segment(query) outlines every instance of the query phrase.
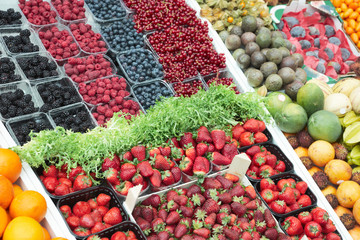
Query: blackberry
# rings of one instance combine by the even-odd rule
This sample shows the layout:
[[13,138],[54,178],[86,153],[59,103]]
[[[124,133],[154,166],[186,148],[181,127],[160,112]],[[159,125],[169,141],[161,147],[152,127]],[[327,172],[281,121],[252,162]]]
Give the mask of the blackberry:
[[3,36],[3,38],[10,52],[15,53],[21,53],[26,52],[24,53],[31,52],[37,52],[39,51],[39,47],[31,42],[30,37],[31,32],[27,29],[23,30],[22,30],[15,36]]
[[7,113],[8,109],[8,108],[4,106],[0,106],[0,113],[3,115]]
[[23,110],[25,114],[29,114],[33,112],[31,108],[29,107],[25,107],[27,108],[23,108],[25,109]]
[[5,58],[0,58],[0,84],[10,83],[13,82],[17,81],[21,79],[20,75],[15,74],[15,65],[13,61],[9,58],[7,57],[3,57]]
[[18,62],[20,66],[27,78],[31,80],[42,78],[57,76],[59,75],[57,71],[56,72],[57,67],[56,63],[44,56],[38,55],[34,55],[36,56],[27,57],[23,57],[18,59]]

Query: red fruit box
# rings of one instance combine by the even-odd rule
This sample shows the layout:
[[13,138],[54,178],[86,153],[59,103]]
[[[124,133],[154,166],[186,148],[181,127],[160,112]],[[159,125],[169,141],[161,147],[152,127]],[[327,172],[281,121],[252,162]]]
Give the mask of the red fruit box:
[[[94,187],[87,189],[82,190],[75,194],[70,195],[59,200],[57,204],[57,208],[61,213],[60,207],[64,205],[68,205],[72,209],[75,204],[80,201],[85,201],[85,202],[89,200],[97,197],[101,193],[109,195],[111,198],[109,208],[110,209],[114,207],[118,207],[120,210],[122,218],[122,221],[126,221],[130,219],[127,213],[123,207],[120,201],[117,197],[115,193],[110,189],[107,187],[101,186],[99,187]],[[76,235],[69,226],[67,223],[70,232],[77,238],[83,238],[81,237],[83,236]],[[107,229],[110,230],[117,226],[119,226],[119,223],[108,228]],[[63,220],[66,222],[64,215],[63,216]],[[101,231],[98,233],[101,233],[106,230],[106,229]],[[91,234],[88,235],[82,237],[87,237]]]
[[[288,158],[281,150],[278,146],[270,143],[265,143],[258,146],[263,147],[265,147],[267,151],[276,156],[277,160],[280,160],[284,162],[285,164],[285,171],[282,173],[293,173],[294,171],[294,166],[293,164]],[[253,182],[260,182],[261,179],[256,179],[252,177],[247,174],[248,179]],[[243,147],[241,152],[245,152],[253,146],[248,146],[250,147]],[[271,180],[272,179],[280,174],[278,174],[270,176]]]
[[91,235],[87,238],[86,239],[86,240],[90,240],[92,236],[93,237],[97,236],[100,238],[106,238],[111,239],[112,235],[118,231],[126,232],[129,231],[133,231],[136,236],[137,240],[145,240],[147,239],[142,231],[138,225],[134,223],[129,221],[125,221],[114,227],[110,228],[107,229],[99,233]]
[[[273,215],[280,218],[285,218],[289,216],[295,215],[301,212],[306,211],[312,208],[316,207],[317,199],[314,193],[308,187],[305,193],[305,195],[309,196],[311,200],[311,205],[292,211],[288,212],[289,213],[281,214],[277,213],[270,208],[270,207],[261,196],[260,191],[261,193],[260,186],[260,182],[259,182],[255,184],[255,189],[260,197],[263,201],[267,208],[269,208]],[[275,183],[276,185],[278,181],[279,181],[283,179],[293,178],[296,182],[303,181],[298,175],[290,173],[283,173],[285,174],[280,174],[272,179]]]

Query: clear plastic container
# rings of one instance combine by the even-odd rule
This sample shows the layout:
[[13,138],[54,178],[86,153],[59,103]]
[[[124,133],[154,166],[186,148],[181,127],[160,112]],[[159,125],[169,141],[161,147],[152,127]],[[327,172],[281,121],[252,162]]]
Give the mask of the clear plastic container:
[[118,231],[126,232],[128,231],[132,231],[135,235],[137,240],[147,240],[147,239],[143,232],[137,224],[129,221],[124,221],[115,227],[111,228],[105,230],[100,233],[96,233],[92,235],[91,235],[87,238],[90,239],[90,237],[97,236],[100,238],[104,238],[111,239],[112,235],[116,233]]
[[18,7],[17,2],[17,0],[15,4],[14,5],[15,0],[12,4],[12,1],[3,1],[0,5],[0,11],[6,11],[11,8],[14,9],[15,12],[19,12],[20,16],[21,16],[19,20],[22,22],[20,23],[14,24],[0,25],[0,28],[21,28],[22,25],[27,22],[27,20],[22,13],[21,9]]
[[[106,54],[110,48],[108,44],[105,40],[101,34],[101,39],[98,39],[104,41],[105,45],[106,51],[92,52],[85,51],[81,46],[78,40],[76,40],[76,38],[74,34],[72,33],[77,44],[82,51],[83,53],[88,54]],[[90,24],[90,21],[87,21],[87,19],[83,20],[81,20],[71,21],[68,25],[69,27],[69,29],[71,24],[77,24],[83,23],[91,26],[91,30],[96,34],[101,32],[99,27],[94,24]]]
[[[88,118],[90,121],[90,126],[86,129],[91,129],[97,126],[97,124],[95,120],[89,110],[84,103],[77,103],[63,107],[55,109],[54,109],[49,112],[50,116],[56,125],[57,126],[62,126],[56,120],[57,117],[63,118],[62,114],[65,112],[68,112],[68,114],[73,116],[74,118],[76,115],[76,114],[79,110],[83,110],[87,112]],[[81,132],[86,132],[87,130],[83,129],[85,130]]]
[[208,83],[211,79],[216,78],[231,78],[233,79],[233,83],[236,87],[236,90],[240,92],[241,94],[241,87],[238,82],[239,81],[236,81],[234,76],[232,74],[228,69],[223,69],[225,70],[221,70],[217,73],[214,73],[209,75],[203,76],[201,76],[206,85],[209,87],[209,85]]
[[54,4],[53,5],[53,1],[51,0],[50,3],[50,4],[52,8],[56,13],[57,15],[57,19],[58,19],[60,24],[69,25],[74,22],[77,21],[79,21],[86,22],[89,14],[87,10],[86,12],[85,4],[83,7],[85,10],[85,18],[78,19],[74,20],[67,20],[63,19],[57,10]]
[[[110,63],[112,70],[112,74],[107,76],[102,76],[104,77],[108,77],[114,75],[116,75],[117,71],[117,67],[116,66],[111,59],[107,55],[103,55],[103,58]],[[71,77],[66,72],[66,65],[65,65],[61,67],[63,68],[62,69],[66,76],[67,75],[70,79]],[[89,56],[85,56],[87,57],[77,57],[77,59],[81,59],[85,60],[88,59]],[[71,79],[77,87],[80,82],[77,82],[73,79]],[[95,56],[95,57],[100,54],[91,54],[91,56]],[[96,79],[98,78],[93,78],[88,80],[89,81]],[[78,65],[73,65],[76,66]],[[87,82],[86,80],[85,82]],[[67,63],[68,65],[68,62]]]
[[103,19],[96,17],[96,13],[95,15],[93,9],[89,6],[88,2],[92,1],[90,0],[86,0],[85,7],[87,10],[87,12],[91,13],[93,18],[94,18],[96,22],[101,23],[109,23],[117,21],[124,18],[128,16],[131,11],[127,11],[127,9],[120,0],[112,0],[116,3],[117,3],[120,8],[124,10],[124,16],[119,18],[115,17],[108,19]]
[[[63,77],[63,78],[44,82],[36,84],[35,87],[40,97],[40,99],[38,100],[42,101],[43,104],[45,104],[44,100],[40,91],[39,92],[39,87],[42,86],[48,86],[51,84],[55,84],[60,87],[69,87],[73,89],[73,93],[74,92],[77,99],[77,102],[82,102],[82,98],[72,81],[68,78],[67,77]],[[66,105],[62,105],[61,107],[68,106]],[[76,103],[71,103],[73,104],[77,103],[75,102]],[[74,97],[73,94],[72,97]],[[70,103],[69,105],[71,105]]]
[[[32,98],[31,102],[35,103],[34,104],[35,109],[37,109],[36,111],[28,114],[24,114],[20,116],[23,116],[35,113],[39,111],[40,104],[38,99],[34,93],[28,81],[23,80],[25,81],[21,81],[7,84],[0,85],[0,97],[3,93],[14,92],[18,89],[22,90],[26,96],[26,94],[29,94]],[[5,121],[10,119],[11,118],[6,118],[0,113],[0,119]],[[13,116],[16,117],[18,116]]]
[[[11,119],[6,122],[6,126],[11,136],[14,140],[17,145],[22,145],[25,143],[24,140],[20,139],[18,135],[16,135],[16,128],[21,126],[21,125],[25,124],[31,120],[35,121],[36,124],[43,123],[45,122],[47,124],[46,129],[54,129],[55,125],[54,123],[47,114],[43,113],[34,113],[36,114],[32,114],[24,116],[16,117]],[[29,132],[35,130],[33,129],[29,129]]]
[[158,82],[162,85],[166,87],[168,89],[169,89],[172,94],[170,97],[175,95],[175,92],[173,90],[165,81],[161,80],[154,80],[150,81],[142,83],[136,84],[132,86],[134,94],[135,97],[140,104],[146,113],[147,108],[146,110],[143,105],[143,104],[138,98],[137,94],[135,93],[135,89],[139,87],[153,84],[156,82]]
[[[24,76],[22,74],[22,70],[21,72],[19,65],[18,67],[17,63],[14,58],[10,57],[9,57],[4,54],[5,55],[0,55],[0,60],[6,58],[11,59],[9,60],[15,64],[14,76],[15,74],[19,80],[13,81],[8,83],[10,83],[18,82],[24,79]],[[1,83],[0,81],[0,85],[3,84],[9,84],[7,83]],[[7,78],[6,78],[7,80],[9,79]],[[0,73],[1,75],[1,70]],[[0,46],[1,48],[1,44]]]
[[[208,90],[208,86],[206,84],[202,79],[200,76],[195,76],[197,77],[190,78],[178,83],[173,83],[169,84],[174,92],[175,92],[175,96],[179,95],[178,94],[178,93],[175,88],[178,84],[185,84],[189,83],[192,87],[195,81],[200,81],[201,83],[202,88],[201,86],[201,88],[205,90]],[[181,96],[184,96],[182,93]]]
[[[127,197],[123,195],[118,192],[112,184],[107,181],[108,184],[113,190],[117,195],[120,200],[124,201],[126,198]],[[147,182],[147,185],[145,189],[144,187],[143,191],[142,189],[139,195],[140,196],[146,194],[148,194],[148,190],[150,189],[150,184],[148,180],[146,179],[143,180]]]
[[[20,70],[24,77],[25,78],[29,80],[31,82],[37,82],[46,81],[50,80],[54,78],[57,78],[61,75],[61,71],[55,60],[47,51],[41,51],[43,52],[26,54],[17,55],[15,58]],[[24,71],[21,67],[19,63],[19,60],[24,58],[25,59],[29,59],[32,57],[37,56],[39,55],[47,58],[50,60],[47,62],[53,61],[57,66],[56,70],[55,70],[57,73],[57,75],[48,77],[41,78],[37,78],[33,79],[30,77],[26,76],[25,72]]]
[[[154,78],[148,78],[141,82],[136,80],[129,77],[127,70],[123,65],[120,58],[122,55],[126,55],[129,54],[134,51],[135,52],[137,52],[141,50],[139,49],[134,49],[136,50],[132,50],[121,53],[116,56],[117,62],[119,64],[120,68],[124,74],[126,78],[127,79],[128,79],[131,84],[137,84],[144,83],[148,82],[152,80],[162,80],[164,76],[164,74],[163,72],[162,77]],[[154,53],[149,50],[145,49],[153,58],[153,59],[156,63],[161,65],[158,61],[157,57],[154,54]]]
[[44,50],[43,47],[43,45],[40,40],[38,36],[34,30],[30,28],[26,28],[30,31],[30,39],[31,43],[37,46],[38,46],[39,50],[34,52],[18,52],[20,53],[12,52],[10,51],[4,39],[5,36],[17,36],[20,34],[20,30],[25,30],[25,28],[20,29],[18,28],[2,28],[0,31],[1,41],[5,50],[6,54],[10,56],[15,56],[21,54],[25,54],[39,52]]
[[[59,59],[55,59],[57,58],[53,57],[58,64],[58,65],[62,66],[70,57],[78,57],[82,53],[80,48],[77,43],[77,42],[74,37],[70,30],[67,26],[60,24],[55,24],[57,25],[46,26],[39,29],[37,31],[38,35],[40,32],[44,32],[48,30],[51,30],[52,27],[54,27],[58,28],[59,31],[63,31],[63,30],[67,31],[72,38],[73,39],[71,43],[75,43],[79,52],[79,53],[76,54],[72,56],[65,58]],[[41,42],[41,39],[40,40]]]

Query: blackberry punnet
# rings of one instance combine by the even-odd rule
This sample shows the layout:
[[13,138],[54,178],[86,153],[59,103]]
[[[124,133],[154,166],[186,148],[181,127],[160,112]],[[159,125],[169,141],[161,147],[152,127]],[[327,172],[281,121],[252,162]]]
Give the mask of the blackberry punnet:
[[53,129],[50,123],[47,119],[39,119],[37,120],[33,119],[29,119],[19,122],[15,122],[11,124],[10,125],[17,139],[21,145],[22,145],[31,140],[30,136],[29,135],[31,131],[35,132],[39,132],[43,130],[49,129]]
[[0,26],[11,25],[18,25],[22,24],[21,17],[21,13],[17,11],[16,11],[12,8],[10,8],[5,11],[1,10],[0,11]]
[[144,46],[143,34],[137,32],[134,27],[134,22],[130,18],[125,18],[115,22],[111,25],[107,27],[103,26],[101,29],[101,32],[104,38],[108,43],[111,48],[112,49],[118,52],[127,51],[133,49],[143,48]]
[[14,63],[10,58],[6,57],[2,58],[0,58],[0,84],[2,84],[14,82],[19,81],[21,80],[21,76],[17,74],[15,74],[15,68],[16,68]]
[[218,77],[214,77],[207,81],[207,83],[209,86],[213,84],[215,85],[219,85],[219,84],[227,86],[233,85],[232,88],[236,93],[237,94],[241,93],[237,90],[237,88],[233,80],[233,78],[229,77],[224,77],[222,78]]
[[60,113],[58,113],[52,117],[56,125],[59,126],[63,127],[65,129],[70,129],[74,132],[78,132],[85,133],[86,131],[91,129],[95,127],[87,110],[85,106],[81,107],[79,107],[67,110],[65,110]]
[[163,78],[163,69],[161,64],[157,61],[149,50],[143,49],[139,49],[135,50],[131,50],[118,56],[118,61],[122,66],[130,79],[135,82],[142,82],[153,79],[158,78]]
[[41,0],[19,0],[19,6],[23,13],[31,24],[38,25],[45,25],[52,24],[57,22],[56,17],[56,12],[52,10],[50,5],[49,2],[48,2]]
[[134,87],[133,91],[134,91],[135,95],[145,110],[146,110],[156,103],[156,101],[160,100],[161,97],[169,97],[173,95],[170,89],[163,83],[159,81],[155,81],[144,85]]
[[86,57],[82,58],[69,58],[67,63],[64,66],[65,72],[74,82],[79,83],[84,82],[98,78],[100,78],[112,75],[116,72],[116,69],[113,69],[112,62],[106,58],[105,58],[103,54],[99,54],[97,55],[90,55]]
[[68,21],[83,19],[85,18],[85,14],[86,10],[84,7],[84,0],[51,0],[51,2],[57,11],[60,17],[65,20]]
[[0,94],[0,106],[6,107],[4,109],[0,109],[2,117],[6,119],[12,118],[17,116],[24,115],[36,112],[38,111],[38,109],[34,104],[32,97],[30,94],[25,94],[23,90],[19,89],[15,90],[17,91],[11,92],[7,92]]
[[8,49],[11,53],[25,53],[38,52],[40,47],[31,42],[30,38],[31,32],[27,29],[15,33],[15,35],[9,35],[11,36],[5,35],[4,34],[3,39]]
[[92,26],[88,24],[82,23],[78,23],[76,24],[71,24],[69,27],[73,34],[80,47],[84,52],[91,53],[95,53],[106,52],[107,50],[107,46],[100,33],[96,33],[92,30]]
[[122,18],[126,16],[126,11],[122,6],[119,0],[86,0],[86,2],[88,6],[94,15],[94,16],[100,20],[105,21],[110,20],[116,18]]
[[44,105],[39,109],[43,112],[46,112],[52,109],[57,108],[75,103],[81,101],[81,99],[77,92],[75,88],[71,83],[67,84],[68,78],[64,78],[58,81],[53,81],[48,83],[38,84],[37,89],[44,103]]
[[191,95],[195,94],[200,90],[198,89],[203,89],[203,84],[201,80],[193,80],[185,83],[183,82],[174,83],[173,86],[175,92],[176,92],[175,96],[178,97],[182,96],[186,97],[190,97]]
[[58,76],[59,74],[57,70],[58,68],[56,62],[50,59],[45,56],[37,55],[33,55],[35,56],[25,57],[21,57],[17,58],[17,61],[20,67],[23,71],[27,78],[31,80],[44,78]]

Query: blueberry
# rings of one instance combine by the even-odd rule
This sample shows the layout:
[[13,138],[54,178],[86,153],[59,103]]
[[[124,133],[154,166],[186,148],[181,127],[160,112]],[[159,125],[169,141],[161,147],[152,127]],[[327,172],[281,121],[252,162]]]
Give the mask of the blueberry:
[[324,64],[320,62],[319,62],[316,68],[316,72],[317,71],[321,73],[324,74],[326,69]]
[[349,49],[343,48],[340,49],[341,51],[342,60],[345,61],[349,58],[351,54],[350,53],[348,50]]
[[325,25],[325,32],[326,30],[325,34],[327,37],[331,37],[331,36],[335,35],[335,31],[333,27],[329,25]]
[[284,20],[288,23],[286,24],[290,27],[288,28],[293,28],[294,26],[299,24],[298,18],[297,20],[295,17],[284,17]]
[[144,109],[147,109],[154,105],[156,101],[161,100],[159,99],[163,96],[165,97],[169,97],[173,94],[171,92],[164,84],[157,81],[158,82],[152,82],[146,85],[141,87],[141,86],[135,88],[134,91],[135,95],[139,101],[143,106]]
[[121,5],[120,1],[114,0],[104,0],[100,1],[96,0],[86,0],[86,2],[92,12],[95,16],[97,18],[101,20],[109,20],[115,18],[122,18],[126,16],[126,11]]
[[295,26],[297,27],[292,28],[290,31],[291,36],[294,37],[305,37],[306,33],[304,28],[300,26]]
[[302,49],[305,50],[303,49],[307,49],[311,48],[311,43],[307,40],[300,40],[299,42],[301,46]]
[[310,26],[309,29],[309,33],[311,36],[318,35],[320,34],[319,30],[315,27]]
[[314,45],[316,48],[320,48],[320,39],[319,38],[315,38],[314,41]]
[[325,48],[324,51],[327,55],[328,56],[328,60],[332,60],[334,58],[334,54],[330,48]]
[[329,37],[329,42],[338,46],[342,43],[341,42],[339,38],[335,37],[331,37],[330,39]]

